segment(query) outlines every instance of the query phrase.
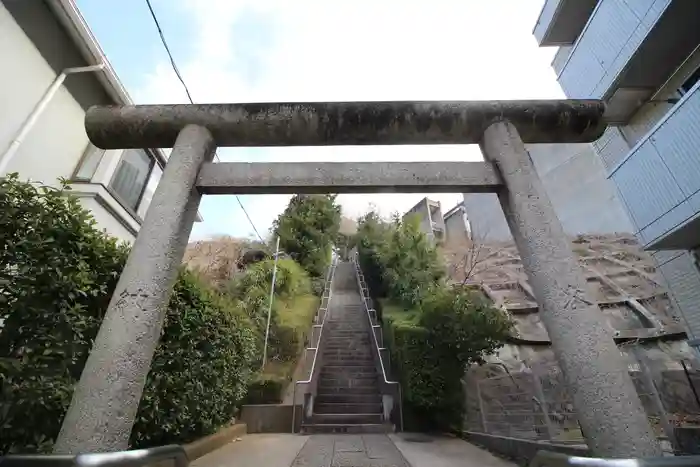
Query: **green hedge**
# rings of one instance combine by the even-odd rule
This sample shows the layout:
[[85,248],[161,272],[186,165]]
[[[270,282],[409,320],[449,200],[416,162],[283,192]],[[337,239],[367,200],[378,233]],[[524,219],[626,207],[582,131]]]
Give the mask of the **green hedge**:
[[286,377],[271,375],[260,375],[252,381],[248,388],[248,391],[243,404],[276,404],[281,403],[284,393],[290,381]]
[[160,342],[154,357],[131,437],[132,447],[144,447],[189,442],[213,433],[233,420],[237,406],[245,396],[248,385],[253,376],[257,354],[253,329],[247,316],[229,299],[215,293],[204,285],[190,271],[182,270],[170,301]]
[[[91,217],[68,192],[23,182],[14,174],[0,180],[0,318],[4,323],[0,331],[0,452],[49,452],[55,438],[115,285],[129,250],[100,232]],[[242,398],[250,378],[255,349],[252,329],[247,317],[237,306],[210,290],[187,272],[181,272],[167,312],[163,332],[146,385],[132,436],[132,446],[140,447],[169,443],[183,443],[211,433],[233,418],[234,404]]]

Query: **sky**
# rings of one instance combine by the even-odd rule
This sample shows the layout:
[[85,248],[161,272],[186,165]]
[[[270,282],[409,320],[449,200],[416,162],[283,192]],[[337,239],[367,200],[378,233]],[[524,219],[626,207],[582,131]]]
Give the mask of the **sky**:
[[[539,48],[531,33],[544,0],[193,0],[151,0],[172,55],[196,103],[237,102],[541,99],[564,97],[550,64],[556,48]],[[187,103],[187,97],[171,65],[144,0],[77,0],[78,6],[132,99],[138,104]],[[400,161],[481,160],[479,149],[473,145],[253,148],[219,148],[220,161]],[[256,237],[253,228],[233,196],[206,196],[199,207],[204,221],[195,225],[191,241],[222,235]],[[406,212],[425,195],[419,194],[386,194],[338,196],[345,217],[356,218],[374,207],[384,215]],[[256,230],[265,238],[274,219],[285,209],[289,196],[277,195],[240,196]],[[440,201],[444,213],[462,200],[461,194],[430,194],[430,198]]]

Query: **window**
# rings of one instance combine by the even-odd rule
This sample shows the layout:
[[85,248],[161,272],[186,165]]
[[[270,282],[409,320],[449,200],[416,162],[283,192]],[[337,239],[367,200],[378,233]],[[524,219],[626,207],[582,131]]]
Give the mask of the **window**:
[[152,171],[136,213],[142,219],[144,219],[151,202],[156,189],[163,173],[163,169],[157,164],[155,164]]
[[687,94],[700,79],[700,67],[693,72],[679,88],[679,94],[683,95]]
[[94,175],[105,153],[105,150],[98,148],[90,143],[87,147],[72,178],[79,181],[90,181]]
[[134,212],[136,212],[147,184],[152,169],[155,164],[154,158],[144,150],[129,149],[124,151],[116,171],[109,185],[110,188],[119,199],[123,203]]

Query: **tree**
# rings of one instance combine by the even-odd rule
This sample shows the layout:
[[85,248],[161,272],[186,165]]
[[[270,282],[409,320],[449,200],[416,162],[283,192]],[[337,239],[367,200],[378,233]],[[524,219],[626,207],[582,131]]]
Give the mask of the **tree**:
[[341,214],[341,208],[336,202],[336,195],[298,195],[293,196],[285,210],[273,224],[274,233],[280,237],[280,248],[288,254],[297,262],[314,278],[323,277],[330,260],[332,246],[338,236]]
[[440,284],[445,274],[445,269],[440,259],[436,248],[420,229],[418,219],[412,218],[402,220],[397,216],[390,222],[385,222],[373,211],[360,218],[357,237],[358,250],[360,254],[361,265],[366,273],[371,287],[376,287],[375,294],[384,295],[408,308],[417,307],[425,299],[431,288]]

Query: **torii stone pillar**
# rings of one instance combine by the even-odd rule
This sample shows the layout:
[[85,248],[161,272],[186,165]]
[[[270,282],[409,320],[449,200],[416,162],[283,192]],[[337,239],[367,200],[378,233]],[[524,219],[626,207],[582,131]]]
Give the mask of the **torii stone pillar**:
[[126,450],[128,442],[153,356],[159,339],[168,302],[196,215],[201,197],[195,186],[196,178],[202,163],[212,160],[215,147],[208,129],[189,124],[183,128],[178,137],[139,233],[113,295],[77,387],[54,448],[55,453],[72,454]]
[[584,434],[595,455],[614,457],[652,456],[662,454],[610,331],[603,326],[603,314],[585,290],[585,281],[523,143],[569,143],[594,141],[605,131],[604,106],[599,100],[541,101],[286,103],[93,107],[86,114],[86,130],[93,144],[104,149],[175,147],[106,314],[57,440],[56,452],[69,453],[112,451],[126,448],[150,364],[160,334],[165,309],[202,193],[267,193],[288,192],[288,187],[280,186],[280,179],[304,192],[364,192],[373,186],[379,191],[431,191],[431,186],[422,186],[416,181],[433,179],[444,186],[459,186],[440,163],[406,164],[377,180],[365,166],[355,182],[338,172],[347,171],[347,165],[323,163],[323,170],[317,171],[314,164],[299,164],[289,175],[261,174],[259,170],[248,170],[245,180],[228,164],[220,171],[210,162],[215,146],[286,146],[432,144],[480,144],[489,162],[479,166],[479,174],[464,181],[461,192],[497,191],[540,306],[541,313],[570,390]]
[[554,210],[529,154],[515,127],[507,121],[493,123],[486,129],[481,146],[485,159],[493,162],[500,172],[506,187],[497,192],[503,210],[540,309],[540,315],[551,340],[553,349],[565,379],[567,388],[572,394],[577,417],[587,443],[594,453],[608,457],[648,457],[662,454],[659,442],[651,430],[648,418],[641,404],[626,365],[613,339],[613,330],[609,328],[595,300],[588,291],[585,276],[571,249],[571,245]]

